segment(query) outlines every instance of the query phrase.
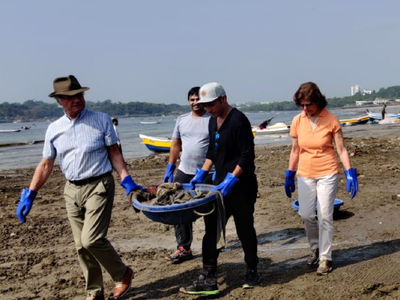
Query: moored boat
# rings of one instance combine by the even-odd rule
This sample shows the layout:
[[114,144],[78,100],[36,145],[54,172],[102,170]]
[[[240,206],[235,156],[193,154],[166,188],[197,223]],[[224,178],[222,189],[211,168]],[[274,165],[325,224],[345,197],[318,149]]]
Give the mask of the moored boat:
[[[369,116],[371,121],[378,120],[382,120],[382,114],[378,113],[373,113],[368,110],[367,112],[366,110],[367,115]],[[400,118],[400,114],[385,114],[385,119],[388,118]]]
[[154,137],[141,134],[139,134],[139,136],[142,140],[145,145],[150,151],[159,152],[169,152],[172,143],[172,139],[171,138],[163,137]]
[[278,122],[278,123],[268,126],[265,128],[261,128],[257,126],[255,127],[253,127],[253,131],[255,131],[256,135],[276,134],[281,134],[288,133],[290,130],[290,126],[289,126],[282,122]]
[[163,118],[162,116],[160,119],[151,121],[140,121],[140,124],[145,125],[149,125],[160,124]]
[[6,133],[15,132],[19,132],[22,130],[18,129],[7,129],[3,130],[0,130],[0,133]]
[[157,120],[159,121],[140,121],[140,124],[144,125],[148,125],[159,124],[161,123],[161,120]]
[[362,124],[366,124],[370,119],[371,118],[367,115],[362,117],[350,119],[343,119],[339,120],[341,126],[350,126]]

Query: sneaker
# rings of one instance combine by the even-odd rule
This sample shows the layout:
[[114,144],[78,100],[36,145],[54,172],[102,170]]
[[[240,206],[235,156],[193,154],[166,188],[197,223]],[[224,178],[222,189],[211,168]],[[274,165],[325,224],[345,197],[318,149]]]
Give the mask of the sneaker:
[[332,261],[328,260],[322,260],[319,265],[319,266],[317,270],[317,274],[320,275],[326,275],[330,272],[332,271]]
[[194,257],[191,249],[187,250],[184,249],[184,247],[180,246],[175,252],[171,254],[166,256],[165,259],[168,261],[177,262],[181,262],[195,258]]
[[309,267],[318,263],[319,259],[319,250],[318,248],[314,250],[311,250],[311,252],[309,258],[307,260],[307,266],[309,266]]
[[249,268],[248,267],[246,274],[246,280],[245,284],[242,285],[242,288],[246,289],[250,289],[257,285],[258,284],[260,280],[260,276],[257,270],[253,270]]
[[200,275],[198,279],[191,286],[185,287],[180,288],[180,292],[187,294],[194,295],[215,295],[219,293],[218,286],[215,278],[210,278],[203,276],[205,275]]

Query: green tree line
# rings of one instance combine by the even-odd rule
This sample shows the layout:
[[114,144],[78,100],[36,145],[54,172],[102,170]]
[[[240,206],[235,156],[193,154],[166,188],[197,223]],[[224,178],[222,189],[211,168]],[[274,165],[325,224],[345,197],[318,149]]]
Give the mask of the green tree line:
[[[159,116],[166,115],[177,115],[191,111],[187,105],[169,104],[160,104],[144,102],[130,102],[126,103],[116,102],[115,103],[109,100],[95,102],[87,101],[86,104],[89,109],[108,113],[110,116],[121,117]],[[24,121],[33,120],[38,120],[55,119],[63,115],[63,109],[56,103],[46,103],[42,101],[28,100],[23,103],[7,103],[9,102],[0,103],[0,121],[11,121],[17,119]],[[400,99],[400,86],[392,86],[387,88],[382,88],[377,92],[373,91],[371,95],[362,95],[360,92],[353,96],[338,98],[328,98],[328,107],[333,107],[337,108],[351,105],[355,105],[355,101],[371,101],[376,98],[395,99]],[[241,106],[240,109],[245,112],[295,110],[296,107],[293,101],[282,101],[280,102],[272,102],[263,104],[259,103],[252,103],[251,105]]]
[[[111,116],[119,117],[130,116],[137,117],[144,116],[178,115],[190,111],[190,107],[176,104],[159,104],[143,102],[115,103],[109,100],[95,102],[87,101],[85,106],[89,109],[108,113]],[[56,103],[51,103],[51,104],[40,101],[29,100],[22,103],[10,103],[6,102],[0,104],[0,120],[12,120],[19,119],[25,121],[31,120],[54,119],[61,117],[63,114],[63,109]]]
[[[338,108],[348,106],[354,106],[356,101],[372,101],[377,98],[392,99],[400,99],[400,86],[394,86],[386,88],[381,88],[378,92],[374,91],[370,94],[363,95],[360,93],[358,93],[353,96],[349,96],[340,98],[336,97],[332,98],[327,98],[328,103],[328,107],[334,108]],[[244,106],[240,108],[243,111],[249,112],[266,111],[280,111],[295,110],[296,108],[294,101],[281,101],[277,102],[253,104],[249,106]]]

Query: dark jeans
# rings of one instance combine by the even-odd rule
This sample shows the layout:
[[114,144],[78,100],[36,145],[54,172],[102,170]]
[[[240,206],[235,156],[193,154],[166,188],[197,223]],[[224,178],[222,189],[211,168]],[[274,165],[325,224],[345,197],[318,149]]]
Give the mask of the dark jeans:
[[[185,249],[185,250],[189,250],[191,246],[191,244],[193,240],[193,236],[192,223],[185,223],[187,224],[174,225],[175,233],[177,244],[177,248],[182,247],[186,248]],[[189,183],[190,181],[194,176],[195,175],[189,175],[184,173],[178,169],[175,178],[174,177],[174,182],[185,183]],[[204,183],[212,184],[212,174],[210,174],[205,177]]]
[[[235,186],[227,197],[224,198],[225,211],[226,215],[226,223],[230,217],[233,216],[237,234],[240,241],[245,255],[244,259],[248,267],[252,269],[256,269],[259,261],[257,254],[257,238],[254,226],[254,219],[253,214],[257,191],[249,191],[244,187]],[[217,213],[215,212],[212,214],[204,217],[205,225],[205,234],[203,238],[202,248],[203,262],[203,269],[207,275],[213,275],[216,271],[219,252],[216,247],[217,237]]]

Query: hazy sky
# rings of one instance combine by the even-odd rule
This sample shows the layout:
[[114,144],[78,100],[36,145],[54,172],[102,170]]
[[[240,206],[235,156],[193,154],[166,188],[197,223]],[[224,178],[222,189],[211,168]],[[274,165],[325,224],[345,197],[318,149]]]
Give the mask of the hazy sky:
[[92,88],[86,93],[86,100],[99,101],[110,99],[114,102],[141,101],[159,103],[186,103],[187,92],[190,87],[216,81],[224,85],[230,103],[246,101],[289,101],[300,84],[307,81],[315,81],[328,98],[349,96],[351,85],[359,84],[362,89],[376,89],[400,84],[400,1],[396,0],[253,0],[204,0],[200,1],[180,0],[139,1],[129,0],[71,0],[65,1],[43,0],[0,0],[0,102],[23,102],[30,99],[52,101],[46,96],[53,91],[53,78],[74,74],[82,85]]

